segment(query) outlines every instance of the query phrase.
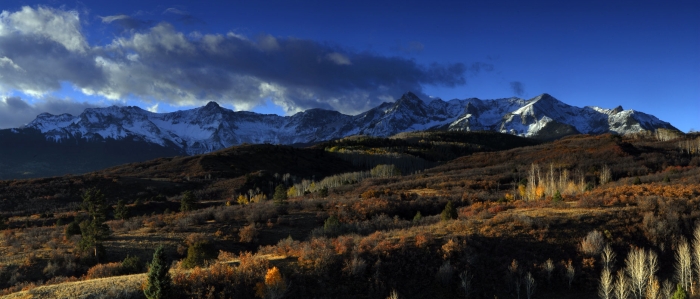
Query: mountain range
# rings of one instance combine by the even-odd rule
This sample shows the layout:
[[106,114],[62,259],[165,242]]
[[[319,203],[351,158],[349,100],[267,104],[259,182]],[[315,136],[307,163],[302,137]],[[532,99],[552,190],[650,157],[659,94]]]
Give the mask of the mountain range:
[[[63,159],[75,173],[93,170],[108,166],[170,155],[191,155],[205,153],[244,143],[307,144],[354,135],[365,135],[387,137],[401,132],[426,130],[475,131],[493,131],[544,140],[549,140],[573,134],[595,134],[612,133],[621,135],[661,129],[677,130],[672,125],[649,114],[621,108],[577,107],[566,104],[547,94],[543,94],[528,100],[517,98],[482,100],[475,98],[445,101],[436,98],[427,103],[409,91],[394,102],[387,102],[358,115],[346,115],[332,110],[312,109],[289,116],[283,116],[225,109],[213,101],[199,108],[168,113],[153,113],[134,106],[97,108],[90,108],[76,116],[68,114],[55,115],[44,113],[22,128],[0,130],[0,144],[14,144],[0,148],[0,172],[0,178],[35,176],[37,168],[41,174],[60,175],[51,171],[56,163],[53,159]],[[28,164],[34,170],[26,171]]]

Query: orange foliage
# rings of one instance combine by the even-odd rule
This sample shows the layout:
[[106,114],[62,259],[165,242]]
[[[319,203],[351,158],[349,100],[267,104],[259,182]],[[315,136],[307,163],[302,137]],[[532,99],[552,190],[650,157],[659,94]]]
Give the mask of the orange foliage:
[[420,233],[416,235],[415,239],[416,243],[416,247],[421,248],[425,248],[432,244],[434,238],[432,234],[428,232],[424,232],[426,233]]
[[98,264],[89,269],[86,275],[86,279],[91,279],[102,278],[120,275],[121,270],[122,268],[121,263],[115,262],[111,262],[113,263]]
[[606,199],[605,205],[622,204],[629,203],[640,197],[657,196],[668,198],[685,198],[689,199],[700,195],[700,184],[677,184],[669,185],[665,184],[651,183],[652,184],[630,185],[621,185],[603,189],[597,189],[592,192],[591,196],[600,197]]

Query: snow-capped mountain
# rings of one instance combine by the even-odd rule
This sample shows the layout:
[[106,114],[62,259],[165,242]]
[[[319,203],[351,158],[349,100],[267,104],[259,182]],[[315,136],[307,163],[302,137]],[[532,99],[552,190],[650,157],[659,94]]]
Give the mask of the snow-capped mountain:
[[264,143],[287,144],[315,142],[359,134],[375,136],[388,136],[407,131],[424,130],[455,130],[466,131],[489,130],[542,139],[551,139],[575,133],[599,134],[609,132],[624,134],[663,128],[676,130],[673,126],[651,115],[619,107],[612,109],[593,107],[580,108],[568,105],[547,94],[543,94],[529,100],[514,98],[490,100],[471,99],[445,101],[437,99],[427,103],[409,91],[395,102],[387,102],[361,114],[352,116],[329,110],[312,109],[290,116],[264,115],[251,112],[236,112],[223,108],[213,101],[200,108],[169,113],[152,113],[137,107],[88,108],[79,116],[42,114],[20,130],[38,130],[49,140],[56,142],[77,139],[88,141],[109,139],[116,140],[127,138],[167,147],[173,147],[186,154],[196,154],[208,152],[243,143]]

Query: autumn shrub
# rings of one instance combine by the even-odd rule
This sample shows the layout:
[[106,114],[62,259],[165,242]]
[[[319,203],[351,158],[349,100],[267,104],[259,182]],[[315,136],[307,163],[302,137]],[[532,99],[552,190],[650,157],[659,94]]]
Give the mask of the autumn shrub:
[[298,256],[299,265],[311,271],[311,272],[320,274],[326,272],[335,261],[336,257],[332,244],[328,238],[313,238],[308,242],[303,244],[301,250],[299,257]]
[[466,243],[462,240],[454,239],[455,238],[451,238],[445,242],[441,247],[441,251],[442,253],[443,259],[449,259],[457,255],[462,252],[465,248],[466,247]]
[[355,244],[355,239],[359,237],[356,235],[343,235],[336,238],[332,239],[332,243],[334,248],[334,250],[337,254],[342,255],[350,253],[353,249]]
[[263,298],[276,299],[280,298],[284,295],[287,290],[287,284],[284,278],[277,267],[273,267],[268,270],[265,276],[264,282],[260,282],[256,284],[256,297]]
[[121,275],[122,266],[121,263],[115,262],[111,262],[113,263],[98,264],[92,267],[88,270],[86,275],[86,279],[92,279],[110,277],[114,276]]
[[586,237],[580,242],[579,246],[579,250],[586,255],[591,256],[598,256],[602,251],[605,244],[605,238],[601,232],[597,230],[595,230],[588,233]]
[[419,232],[415,237],[415,246],[418,248],[426,248],[430,246],[434,241],[434,236],[429,232]]
[[124,230],[129,231],[133,231],[137,230],[141,228],[143,224],[143,220],[142,217],[133,217],[126,220],[124,220],[123,226]]
[[245,219],[249,222],[264,222],[268,219],[273,219],[279,215],[279,211],[272,201],[264,201],[256,203],[247,205],[240,211],[245,214]]
[[344,263],[343,271],[348,275],[353,276],[362,276],[367,268],[367,262],[363,259],[357,255],[356,255],[351,258],[347,259]]
[[600,207],[604,206],[604,201],[602,198],[593,196],[582,196],[576,204],[577,207],[582,208],[593,208]]
[[237,298],[255,298],[255,286],[260,282],[264,282],[265,275],[270,267],[269,261],[266,259],[248,252],[244,252],[238,258],[240,262],[238,266],[221,263],[215,263],[207,268],[196,267],[188,271],[175,271],[172,278],[173,284],[173,292],[177,294],[176,298],[214,298],[220,295],[231,294],[235,294]]
[[247,243],[248,243],[252,242],[256,240],[259,232],[254,223],[252,223],[240,229],[239,234],[240,242]]

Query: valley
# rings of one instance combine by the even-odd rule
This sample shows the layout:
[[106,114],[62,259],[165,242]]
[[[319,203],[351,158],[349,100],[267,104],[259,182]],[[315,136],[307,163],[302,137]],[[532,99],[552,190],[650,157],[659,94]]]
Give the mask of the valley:
[[[115,298],[142,298],[144,283],[127,282],[142,276],[119,276],[146,272],[155,248],[162,245],[169,261],[174,293],[185,298],[255,298],[275,295],[287,298],[385,298],[395,292],[401,298],[597,298],[602,271],[630,269],[628,254],[638,248],[655,254],[659,267],[648,277],[657,283],[659,294],[679,282],[676,269],[678,247],[685,239],[693,249],[700,196],[700,136],[690,134],[663,141],[653,134],[617,135],[574,135],[545,143],[496,132],[408,132],[390,137],[350,137],[303,148],[275,145],[241,145],[201,155],[172,157],[122,165],[86,174],[37,179],[0,181],[1,206],[5,229],[1,232],[3,294],[11,298],[54,297],[78,282],[83,295],[111,294]],[[92,213],[81,206],[100,195],[104,198],[107,235],[96,242],[104,249],[98,253],[84,246]],[[602,257],[605,245],[618,255],[615,260]],[[98,283],[99,279],[114,279],[114,283]],[[689,283],[687,292],[698,292]]]

